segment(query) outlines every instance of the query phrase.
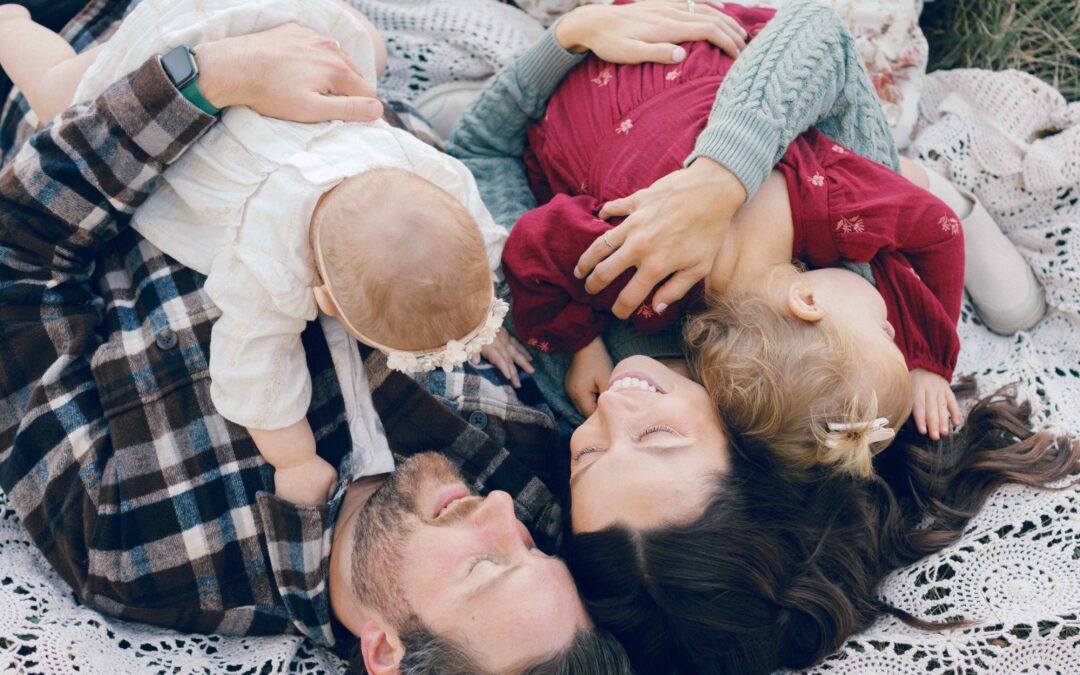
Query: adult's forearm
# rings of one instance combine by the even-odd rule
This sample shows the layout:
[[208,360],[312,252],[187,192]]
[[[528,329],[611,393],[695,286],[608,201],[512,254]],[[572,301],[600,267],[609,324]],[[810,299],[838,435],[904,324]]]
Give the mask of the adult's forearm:
[[509,229],[526,211],[536,206],[522,159],[529,125],[543,114],[550,98],[569,70],[585,57],[562,48],[556,37],[556,25],[544,34],[539,42],[518,56],[513,64],[496,75],[459,121],[447,144],[447,152],[462,161],[474,175],[482,198],[497,223]]
[[181,98],[155,59],[113,86],[92,103],[69,110],[49,127],[34,136],[0,177],[0,327],[0,350],[18,360],[19,368],[6,369],[2,395],[30,386],[60,358],[85,356],[96,344],[91,333],[98,319],[89,277],[97,255],[135,208],[147,198],[157,177],[213,120]]
[[729,168],[742,182],[750,199],[797,135],[816,125],[823,133],[860,154],[897,170],[899,165],[895,143],[852,36],[832,9],[811,0],[798,0],[783,7],[736,60],[718,92],[706,129],[702,132],[686,164],[704,155]]

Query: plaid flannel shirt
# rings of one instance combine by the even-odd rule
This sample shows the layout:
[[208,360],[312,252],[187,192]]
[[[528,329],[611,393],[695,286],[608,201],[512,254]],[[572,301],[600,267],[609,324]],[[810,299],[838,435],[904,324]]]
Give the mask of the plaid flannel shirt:
[[[302,338],[314,382],[309,417],[320,455],[339,467],[342,479],[328,505],[300,508],[271,496],[272,473],[243,429],[224,420],[210,404],[208,368],[209,332],[218,312],[202,291],[203,277],[168,258],[127,226],[132,211],[147,197],[160,173],[214,121],[178,95],[155,58],[90,104],[71,110],[21,149],[0,176],[0,483],[38,548],[84,602],[112,616],[195,632],[238,634],[303,633],[321,645],[333,644],[326,574],[333,525],[351,472],[349,435],[340,390],[318,322],[311,323]],[[393,450],[399,457],[433,448],[447,455],[480,490],[503,489],[515,496],[518,514],[547,551],[557,550],[563,520],[551,486],[560,494],[566,470],[551,417],[533,384],[517,392],[495,379],[491,368],[431,374],[417,381],[387,369],[382,354],[363,350],[376,404]],[[117,2],[93,2],[73,24],[78,31],[118,20]],[[10,131],[25,107],[16,94],[0,127]],[[4,156],[10,158],[21,133],[0,134]]]

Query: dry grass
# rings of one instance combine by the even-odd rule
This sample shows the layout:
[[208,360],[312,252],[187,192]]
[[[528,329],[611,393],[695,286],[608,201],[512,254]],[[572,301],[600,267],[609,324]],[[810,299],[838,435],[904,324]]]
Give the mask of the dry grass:
[[1069,101],[1080,101],[1080,0],[937,0],[926,4],[921,23],[930,45],[930,70],[957,68],[1018,69],[1032,74],[1058,88]]

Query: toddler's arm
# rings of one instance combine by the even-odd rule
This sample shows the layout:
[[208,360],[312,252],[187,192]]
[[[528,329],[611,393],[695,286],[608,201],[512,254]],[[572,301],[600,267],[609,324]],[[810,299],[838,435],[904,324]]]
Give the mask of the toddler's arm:
[[316,444],[313,432],[306,418],[290,426],[275,430],[247,429],[264,459],[275,467],[275,495],[295,504],[311,505],[325,502],[337,481],[337,473],[334,467],[316,454]]
[[79,82],[96,57],[101,45],[79,54],[58,34],[32,21],[29,12],[20,5],[0,5],[0,66],[26,98],[41,124],[46,124],[70,106]]

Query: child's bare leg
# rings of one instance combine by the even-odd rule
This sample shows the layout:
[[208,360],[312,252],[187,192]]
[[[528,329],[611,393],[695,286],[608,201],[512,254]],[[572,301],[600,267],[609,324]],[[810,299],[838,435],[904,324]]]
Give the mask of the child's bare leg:
[[59,35],[32,21],[29,13],[22,5],[0,5],[0,66],[24,95],[40,121],[46,123],[70,106],[76,88],[81,78],[96,56],[97,48],[77,55],[72,47]]

